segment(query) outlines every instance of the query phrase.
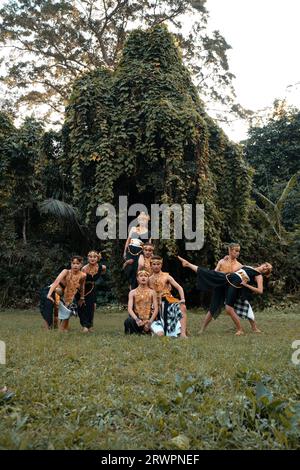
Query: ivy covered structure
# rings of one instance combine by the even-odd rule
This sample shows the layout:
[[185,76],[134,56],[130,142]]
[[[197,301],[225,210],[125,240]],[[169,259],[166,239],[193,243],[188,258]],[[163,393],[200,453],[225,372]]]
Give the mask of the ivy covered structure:
[[[73,204],[77,206],[91,228],[96,227],[96,207],[102,203],[110,203],[118,208],[118,196],[123,195],[128,196],[129,204],[144,203],[150,211],[150,204],[205,204],[205,245],[201,251],[189,253],[194,261],[212,264],[220,254],[222,243],[234,240],[242,241],[245,235],[251,187],[251,173],[243,158],[241,148],[228,140],[225,134],[206,113],[204,104],[200,101],[189,72],[183,64],[180,52],[173,37],[162,24],[146,31],[138,30],[133,31],[127,41],[118,67],[114,71],[98,69],[79,78],[75,83],[66,111],[64,130],[64,151],[70,164],[73,195]],[[174,240],[160,240],[160,251],[169,256],[183,250],[183,244]],[[119,256],[123,248],[124,240],[114,242],[113,256]]]

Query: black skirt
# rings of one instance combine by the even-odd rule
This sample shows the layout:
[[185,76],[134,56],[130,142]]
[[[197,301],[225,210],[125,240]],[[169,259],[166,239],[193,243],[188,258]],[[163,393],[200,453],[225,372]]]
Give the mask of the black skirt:
[[[210,306],[210,313],[215,319],[219,314],[224,305],[234,306],[239,297],[250,299],[251,293],[249,289],[240,287],[242,280],[236,273],[231,273],[227,274],[222,272],[207,269],[207,268],[198,267],[197,274],[197,288],[202,291],[213,290],[212,300]],[[256,274],[260,274],[255,272],[254,272]]]
[[138,268],[138,262],[140,254],[143,252],[142,247],[134,245],[129,245],[126,252],[126,261],[129,260],[133,260],[133,263],[126,266],[124,270],[125,274],[127,277],[129,281],[132,290],[133,289],[137,287],[137,281],[136,277]]

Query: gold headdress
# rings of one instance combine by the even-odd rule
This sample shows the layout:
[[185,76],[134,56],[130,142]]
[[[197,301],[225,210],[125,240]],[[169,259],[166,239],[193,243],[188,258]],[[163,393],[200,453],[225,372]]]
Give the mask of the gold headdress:
[[88,252],[88,256],[92,255],[90,254],[95,254],[97,256],[98,260],[99,261],[102,257],[101,253],[96,251],[97,250],[92,250]]
[[139,276],[141,274],[145,275],[149,277],[150,276],[149,272],[143,269],[137,272],[137,276]]

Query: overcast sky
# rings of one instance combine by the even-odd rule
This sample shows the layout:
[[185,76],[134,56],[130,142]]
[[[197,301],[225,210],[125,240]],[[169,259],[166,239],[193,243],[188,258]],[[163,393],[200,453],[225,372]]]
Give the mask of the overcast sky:
[[[270,106],[276,98],[287,98],[288,102],[300,108],[300,62],[299,58],[300,38],[300,0],[207,0],[206,6],[210,14],[210,24],[214,29],[218,29],[232,47],[228,54],[231,72],[236,75],[235,85],[238,101],[244,106],[255,111]],[[246,136],[246,126],[236,122],[231,129],[224,129],[233,140],[240,140]],[[298,87],[288,88],[288,86],[299,82]]]

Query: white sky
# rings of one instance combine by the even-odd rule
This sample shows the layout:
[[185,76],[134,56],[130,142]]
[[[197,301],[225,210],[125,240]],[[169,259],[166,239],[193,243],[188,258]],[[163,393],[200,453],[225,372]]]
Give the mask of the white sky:
[[[246,108],[256,111],[271,105],[276,98],[287,98],[288,103],[300,108],[300,86],[287,89],[289,85],[300,82],[300,62],[299,58],[300,36],[300,0],[207,0],[206,6],[210,14],[209,26],[220,31],[232,49],[228,52],[230,71],[236,75],[235,86],[238,101]],[[240,140],[246,137],[247,127],[241,123],[235,122],[231,129],[223,127],[232,140]]]
[[[235,86],[238,102],[246,108],[256,111],[272,106],[273,101],[277,98],[281,99],[287,98],[288,103],[300,108],[300,63],[299,57],[300,39],[300,0],[207,0],[206,6],[210,15],[209,28],[219,30],[226,40],[233,48],[228,52],[230,71],[236,75]],[[221,124],[230,139],[237,141],[246,138],[247,126],[243,121],[234,121],[231,127]],[[287,86],[299,83],[297,87],[287,88]],[[4,0],[0,0],[0,5],[4,4]]]

